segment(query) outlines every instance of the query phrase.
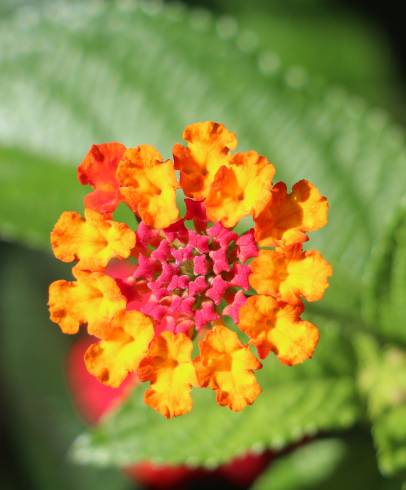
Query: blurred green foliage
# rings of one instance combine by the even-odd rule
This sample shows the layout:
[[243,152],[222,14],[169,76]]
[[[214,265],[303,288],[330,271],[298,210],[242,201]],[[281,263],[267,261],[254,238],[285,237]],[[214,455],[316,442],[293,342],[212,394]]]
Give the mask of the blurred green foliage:
[[[371,103],[387,108],[398,121],[405,122],[405,100],[403,83],[399,80],[399,71],[387,38],[380,28],[371,20],[345,8],[342,2],[330,0],[211,0],[210,5],[217,14],[227,19],[230,13],[240,32],[239,45],[249,51],[260,45],[263,50],[270,49],[270,63],[277,65],[290,66],[305,69],[314,76],[320,76],[334,85],[346,86],[354,94],[367,98]],[[204,6],[207,2],[198,0],[192,3]]]
[[328,439],[313,442],[297,449],[276,461],[266,473],[260,477],[253,487],[253,490],[315,490],[333,490],[371,488],[382,490],[400,490],[399,482],[392,480],[383,480],[374,464],[374,452],[367,437],[359,434],[349,434],[346,438]]
[[256,489],[348,488],[399,489],[406,470],[406,422],[404,301],[406,289],[404,189],[406,180],[406,150],[403,130],[393,124],[387,112],[370,107],[376,102],[402,121],[394,66],[385,42],[373,27],[325,0],[252,2],[223,0],[212,3],[212,10],[190,9],[179,3],[132,2],[0,2],[0,186],[0,234],[12,244],[2,246],[0,300],[3,329],[0,349],[3,389],[8,393],[5,413],[9,443],[27,480],[21,477],[16,488],[125,489],[129,484],[115,471],[74,467],[66,460],[69,444],[83,427],[74,414],[64,379],[64,358],[70,343],[47,321],[46,286],[54,278],[68,276],[66,267],[57,267],[49,255],[28,249],[48,250],[49,231],[63,209],[80,209],[84,190],[75,182],[75,166],[92,143],[118,139],[129,145],[153,143],[168,157],[184,126],[194,120],[215,119],[237,132],[242,148],[252,147],[267,155],[277,165],[277,178],[291,183],[308,177],[330,198],[330,224],[311,241],[334,265],[335,273],[330,290],[319,307],[309,307],[309,317],[320,326],[322,338],[314,360],[292,369],[270,360],[261,374],[264,395],[244,412],[236,415],[216,406],[211,393],[195,391],[195,412],[167,423],[142,404],[142,389],[135,389],[127,403],[96,428],[80,436],[72,450],[77,460],[102,466],[128,463],[147,458],[157,461],[214,466],[246,450],[282,449],[306,436],[314,436],[322,432],[334,433],[334,439],[313,442],[278,459],[256,485]]
[[[67,268],[50,263],[48,254],[25,250],[19,246],[2,244],[1,251],[0,313],[2,322],[1,351],[2,385],[3,393],[2,412],[3,422],[7,420],[5,427],[11,435],[6,450],[14,456],[15,473],[9,476],[13,485],[11,489],[42,490],[85,490],[100,489],[100,480],[108,490],[125,490],[130,486],[118,472],[109,470],[98,471],[88,468],[74,467],[67,456],[68,448],[77,433],[85,428],[73,407],[65,376],[65,360],[69,345],[56,328],[50,325],[46,308],[46,298],[49,281],[67,273]],[[0,489],[4,485],[0,475]],[[12,466],[5,469],[11,472]]]

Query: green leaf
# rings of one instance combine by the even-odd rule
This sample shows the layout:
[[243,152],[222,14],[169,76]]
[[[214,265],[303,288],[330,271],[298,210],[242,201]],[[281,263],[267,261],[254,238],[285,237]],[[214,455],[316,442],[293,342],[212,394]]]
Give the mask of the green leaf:
[[372,490],[399,490],[399,482],[395,480],[386,480],[379,474],[375,461],[374,451],[370,440],[361,434],[352,434],[342,439],[331,439],[317,440],[298,448],[285,456],[276,460],[254,485],[252,490],[340,490],[344,488],[348,490],[358,490],[363,487]]
[[383,474],[393,475],[400,473],[406,473],[406,352],[398,347],[388,346],[383,349],[371,338],[363,335],[358,338],[357,345],[360,366],[359,377],[360,388],[366,399],[369,414],[372,424],[372,431],[376,446],[379,465]]
[[85,3],[47,4],[44,9],[22,9],[0,22],[0,41],[2,45],[0,91],[0,118],[8,123],[0,126],[0,191],[3,199],[0,209],[0,235],[44,247],[53,221],[60,210],[78,208],[81,192],[74,183],[76,166],[92,143],[118,139],[129,145],[152,142],[167,156],[186,124],[196,120],[213,119],[222,121],[239,135],[242,150],[251,147],[267,155],[278,168],[277,177],[291,184],[303,177],[313,181],[330,200],[330,225],[315,236],[310,245],[320,249],[333,264],[335,272],[330,289],[318,312],[323,308],[321,345],[313,361],[294,369],[279,366],[275,361],[263,371],[264,393],[254,406],[237,415],[216,407],[212,393],[196,391],[196,410],[191,414],[168,423],[142,404],[142,392],[137,388],[124,407],[76,444],[76,455],[83,461],[118,464],[145,458],[214,465],[250,448],[280,447],[316,431],[349,426],[361,416],[351,367],[355,361],[342,331],[359,328],[359,310],[373,254],[403,194],[406,171],[406,153],[402,134],[381,112],[369,109],[363,101],[292,70],[272,72],[266,62],[267,52],[257,48],[248,53],[239,41],[241,34],[204,12],[189,12],[180,6],[166,6],[150,1],[143,3],[90,1]]
[[[385,474],[390,475],[400,473],[405,474],[406,470],[406,405],[395,407],[383,416],[374,424],[373,432],[377,447],[381,471]],[[406,369],[403,374],[406,374]]]
[[25,251],[19,247],[1,244],[0,305],[2,329],[1,333],[0,354],[2,370],[2,422],[8,435],[8,445],[4,449],[13,456],[12,480],[22,488],[49,490],[100,490],[100,481],[110,490],[128,490],[130,486],[126,479],[119,471],[76,468],[65,457],[72,440],[85,427],[74,410],[66,381],[65,362],[70,343],[49,321],[46,306],[48,281],[67,268],[49,269],[49,258],[43,254]]
[[[300,178],[309,178],[329,197],[331,208],[330,225],[318,234],[311,245],[320,247],[335,268],[332,287],[323,304],[333,311],[347,312],[351,310],[358,316],[359,302],[371,253],[401,196],[406,169],[405,148],[400,134],[380,112],[370,110],[359,99],[355,99],[338,90],[331,90],[314,81],[283,72],[265,73],[261,67],[262,52],[245,53],[238,45],[238,33],[225,31],[221,23],[200,12],[190,13],[178,6],[164,7],[153,2],[137,4],[87,2],[49,6],[44,12],[24,10],[0,24],[0,37],[4,54],[0,62],[0,114],[8,124],[0,127],[0,146],[24,148],[19,157],[2,161],[0,192],[4,193],[0,218],[0,234],[38,244],[46,242],[49,223],[58,209],[79,205],[76,187],[72,187],[74,169],[68,181],[60,177],[62,162],[79,163],[91,143],[117,139],[127,144],[154,143],[168,156],[174,142],[178,141],[185,125],[196,120],[213,119],[222,121],[238,133],[242,148],[252,147],[269,156],[277,165],[279,179],[285,179],[290,185]],[[49,162],[55,162],[55,172],[36,164],[38,189],[36,199],[23,199],[29,183],[25,178],[28,166],[25,156],[35,154]],[[19,214],[13,217],[13,190],[21,178]],[[26,217],[48,215],[49,216],[34,226],[37,237],[34,241]],[[391,161],[391,172],[387,171],[387,161]]]
[[[358,15],[347,6],[326,2],[301,2],[290,0],[281,2],[273,0],[269,1],[241,2],[238,6],[234,0],[228,4],[222,1],[222,10],[235,16],[241,33],[238,40],[242,48],[249,51],[259,45],[268,53],[262,57],[262,66],[264,70],[278,71],[282,65],[288,68],[288,76],[307,76],[306,72],[321,76],[335,85],[340,84],[357,94],[361,94],[372,103],[388,109],[399,121],[406,122],[400,101],[404,100],[402,85],[397,79],[397,65],[387,38],[382,30],[369,19]],[[226,26],[233,22],[226,16],[224,22]]]
[[145,459],[161,462],[195,465],[216,466],[248,450],[259,451],[269,447],[279,449],[307,435],[312,435],[318,431],[345,428],[355,423],[361,415],[351,367],[354,363],[351,348],[341,334],[338,326],[333,322],[326,322],[319,347],[313,361],[294,369],[282,365],[275,359],[266,364],[258,376],[263,392],[253,405],[238,413],[234,413],[217,405],[212,391],[199,389],[193,391],[194,405],[192,412],[184,416],[168,421],[145,405],[143,399],[143,391],[141,387],[136,388],[125,403],[113,414],[109,416],[96,428],[83,435],[76,441],[73,451],[76,461],[101,465],[120,465]]
[[366,292],[364,304],[364,310],[367,321],[372,324],[377,332],[389,339],[397,341],[406,342],[406,259],[406,205],[402,205],[396,214],[382,243],[380,249],[378,250],[371,269],[373,274],[371,285]]
[[84,191],[77,181],[75,173],[71,166],[60,165],[50,158],[14,148],[0,148],[0,172],[1,178],[0,189],[1,197],[0,201],[1,233],[4,239],[15,240],[37,247],[45,249],[49,249],[49,235],[52,228],[62,211],[67,210],[80,210],[82,198]]

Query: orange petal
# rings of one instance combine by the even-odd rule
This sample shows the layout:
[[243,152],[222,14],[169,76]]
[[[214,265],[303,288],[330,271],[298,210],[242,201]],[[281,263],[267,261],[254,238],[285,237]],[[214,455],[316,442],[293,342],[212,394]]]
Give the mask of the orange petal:
[[150,346],[149,351],[139,366],[138,375],[141,381],[150,381],[151,386],[145,393],[145,402],[161,414],[168,418],[184,414],[190,411],[192,407],[191,387],[196,384],[196,378],[195,369],[191,359],[193,345],[191,339],[182,333],[176,334],[166,331],[154,338]]
[[171,225],[180,217],[176,204],[176,189],[178,185],[173,164],[170,160],[163,162],[162,157],[159,152],[149,145],[141,145],[135,148],[127,149],[118,167],[117,175],[120,185],[120,191],[129,207],[143,220],[146,225],[156,228],[164,228]]
[[90,185],[95,189],[85,197],[85,207],[93,209],[102,213],[111,213],[114,211],[121,200],[118,183],[116,177],[116,170],[119,162],[125,150],[125,146],[120,143],[114,142],[96,145],[92,145],[90,149],[78,168],[78,178],[83,185]]
[[277,184],[273,187],[272,194],[265,208],[255,220],[256,228],[256,238],[261,246],[271,246],[290,245],[303,242],[307,240],[306,233],[321,228],[327,224],[328,214],[328,203],[326,198],[322,196],[316,187],[306,180],[301,180],[294,185],[290,194],[287,193],[287,189],[285,184],[281,182]]
[[256,380],[253,370],[261,368],[261,364],[245,345],[241,343],[236,333],[230,330],[218,322],[199,345],[200,349],[200,356],[195,360],[196,370],[199,382],[202,387],[211,387],[216,393],[217,402],[223,406],[227,406],[234,411],[240,411],[248,405],[253,403],[262,390]]
[[250,214],[256,216],[261,212],[269,199],[271,192],[272,179],[275,172],[273,165],[269,163],[265,157],[261,156],[254,151],[242,153],[237,153],[232,159],[228,168],[223,165],[216,174],[205,204],[209,219],[213,221],[221,221],[225,227],[234,227],[240,219]]
[[180,183],[186,195],[198,199],[203,199],[207,197],[210,185],[220,167],[228,163],[230,159],[229,150],[235,148],[237,144],[237,140],[235,134],[227,130],[222,124],[208,121],[206,122],[195,123],[188,126],[184,129],[183,137],[188,143],[187,147],[177,144],[173,147],[173,152],[175,168],[180,171]]
[[293,304],[299,303],[301,295],[311,302],[321,299],[328,284],[328,277],[332,275],[332,269],[329,263],[316,251],[308,251],[304,252],[296,246],[286,250],[261,250],[257,256],[250,265],[251,273],[249,277],[250,285],[259,293],[273,296],[285,302]]
[[312,323],[299,319],[303,309],[302,305],[291,305],[278,302],[270,296],[256,295],[250,297],[246,303],[241,308],[239,314],[240,321],[239,328],[251,338],[253,343],[257,348],[261,358],[266,357],[272,350],[283,364],[292,365],[300,363],[311,357],[319,339],[319,332]]
[[135,234],[127,225],[106,219],[103,215],[90,209],[85,209],[85,220],[76,212],[63,212],[51,233],[51,244],[56,257],[65,262],[70,262],[76,259],[79,261],[76,267],[93,271],[102,270],[114,258],[127,258],[135,245]]
[[96,377],[102,383],[112,387],[118,387],[124,381],[128,374],[135,371],[146,354],[150,343],[154,335],[154,330],[152,322],[148,316],[134,310],[123,313],[115,322],[118,331],[111,340],[101,340],[100,342],[92,344],[85,353],[85,363],[88,371]]
[[126,309],[126,300],[115,281],[111,277],[99,272],[92,272],[74,271],[78,281],[74,282],[59,280],[52,283],[49,289],[49,308],[51,320],[59,325],[63,333],[74,334],[78,332],[80,325],[87,324],[89,334],[103,337],[109,330],[112,321]]

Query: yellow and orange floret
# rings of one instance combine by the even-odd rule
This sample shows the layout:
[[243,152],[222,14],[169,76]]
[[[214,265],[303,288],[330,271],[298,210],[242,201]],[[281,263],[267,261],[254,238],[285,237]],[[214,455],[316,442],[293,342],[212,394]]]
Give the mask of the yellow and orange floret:
[[[254,372],[262,367],[250,345],[254,345],[261,360],[273,352],[282,363],[289,365],[300,363],[311,357],[320,337],[316,325],[301,319],[303,300],[316,301],[322,298],[333,269],[317,251],[305,251],[301,248],[310,233],[327,224],[328,203],[315,186],[305,180],[295,183],[290,194],[283,182],[272,184],[275,168],[265,157],[253,151],[232,154],[237,144],[236,136],[221,124],[209,122],[188,125],[183,135],[188,145],[175,144],[172,160],[164,160],[158,151],[149,145],[127,148],[119,143],[93,145],[78,169],[79,181],[94,188],[85,198],[84,218],[77,212],[63,212],[51,233],[51,245],[56,257],[65,262],[74,262],[73,281],[57,280],[49,287],[49,307],[51,319],[67,334],[76,334],[83,325],[96,340],[84,355],[87,369],[104,384],[117,388],[131,372],[150,385],[145,394],[145,402],[167,418],[184,414],[192,409],[192,386],[213,388],[219,405],[238,411],[255,401],[261,391]],[[137,230],[113,220],[113,213],[122,201],[132,210],[138,221]],[[233,228],[246,216],[253,217],[254,227],[240,236]],[[181,188],[185,196],[186,213],[182,218],[176,203],[176,194]],[[244,345],[238,334],[238,329],[250,338],[248,345]],[[230,317],[239,329],[225,326],[225,317]],[[193,342],[198,346],[198,354],[193,358]]]

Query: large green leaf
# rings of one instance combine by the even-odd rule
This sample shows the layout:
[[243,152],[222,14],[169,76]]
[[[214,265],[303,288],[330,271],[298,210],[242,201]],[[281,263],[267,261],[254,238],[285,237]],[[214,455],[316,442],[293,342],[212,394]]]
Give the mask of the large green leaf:
[[[315,182],[330,199],[331,209],[330,225],[314,241],[333,263],[335,270],[332,289],[325,301],[335,310],[356,311],[370,254],[403,191],[403,181],[406,171],[405,150],[401,136],[381,114],[370,110],[361,101],[336,90],[329,90],[317,83],[281,72],[266,76],[261,69],[261,53],[246,54],[236,44],[223,25],[200,13],[190,14],[178,6],[162,7],[154,2],[109,4],[88,2],[63,8],[63,4],[51,6],[42,14],[25,10],[0,25],[0,38],[3,48],[0,88],[0,114],[8,123],[0,127],[0,145],[25,149],[21,154],[37,154],[49,161],[78,163],[91,143],[115,139],[122,140],[127,144],[154,143],[168,156],[174,141],[179,141],[183,126],[194,120],[213,119],[221,120],[238,133],[243,148],[253,147],[269,156],[277,164],[279,178],[286,179],[289,184],[304,176]],[[71,202],[66,182],[37,166],[48,192],[61,197],[58,206],[46,193],[33,200],[22,200],[30,181],[24,179],[28,161],[11,158],[2,165],[1,193],[10,194],[7,176],[14,175],[13,182],[20,180],[21,211],[15,220],[7,200],[3,200],[0,232],[30,241],[29,224],[31,215],[54,215],[53,210]],[[47,236],[49,229],[47,220],[38,225],[37,233]]]
[[10,239],[17,239],[33,245],[45,246],[52,223],[62,208],[79,208],[81,192],[74,183],[75,169],[65,163],[77,164],[91,143],[117,139],[129,145],[152,142],[168,157],[173,143],[179,141],[183,127],[194,120],[217,119],[237,132],[243,148],[253,147],[270,157],[279,170],[277,176],[292,184],[300,178],[309,178],[329,197],[331,208],[330,225],[311,242],[325,253],[336,269],[331,287],[319,310],[324,316],[311,316],[322,325],[321,346],[311,363],[292,369],[271,364],[265,367],[261,381],[265,392],[253,406],[238,415],[216,407],[211,393],[197,391],[194,413],[168,423],[143,405],[141,389],[136,390],[125,405],[99,428],[77,441],[76,456],[83,461],[118,464],[144,458],[214,465],[250,448],[281,447],[307,434],[351,425],[360,415],[351,367],[354,362],[343,331],[359,327],[359,309],[373,254],[403,194],[406,171],[406,154],[402,133],[380,112],[368,108],[362,100],[329,88],[298,71],[273,71],[266,51],[253,49],[249,54],[239,40],[241,32],[203,12],[188,12],[180,6],[166,6],[151,1],[135,5],[131,2],[46,4],[43,11],[24,9],[0,22],[1,59],[0,100],[0,142],[0,194],[0,233]]
[[406,200],[401,205],[392,222],[387,233],[375,255],[371,269],[372,275],[370,286],[365,293],[364,310],[367,321],[375,327],[375,331],[389,339],[406,343],[406,220]]
[[313,361],[298,369],[283,366],[274,360],[266,364],[258,376],[264,391],[253,405],[238,413],[233,413],[215,403],[214,394],[208,390],[194,390],[193,395],[195,403],[191,413],[173,420],[166,420],[146,406],[143,401],[143,391],[141,387],[135,389],[125,403],[96,428],[78,439],[74,448],[75,459],[79,462],[106,465],[120,465],[144,459],[177,463],[212,466],[220,464],[248,450],[260,451],[268,447],[278,449],[307,435],[312,435],[321,430],[341,429],[352,425],[361,415],[352,372],[354,361],[351,349],[347,341],[341,334],[339,326],[333,322],[325,322],[320,345]]

